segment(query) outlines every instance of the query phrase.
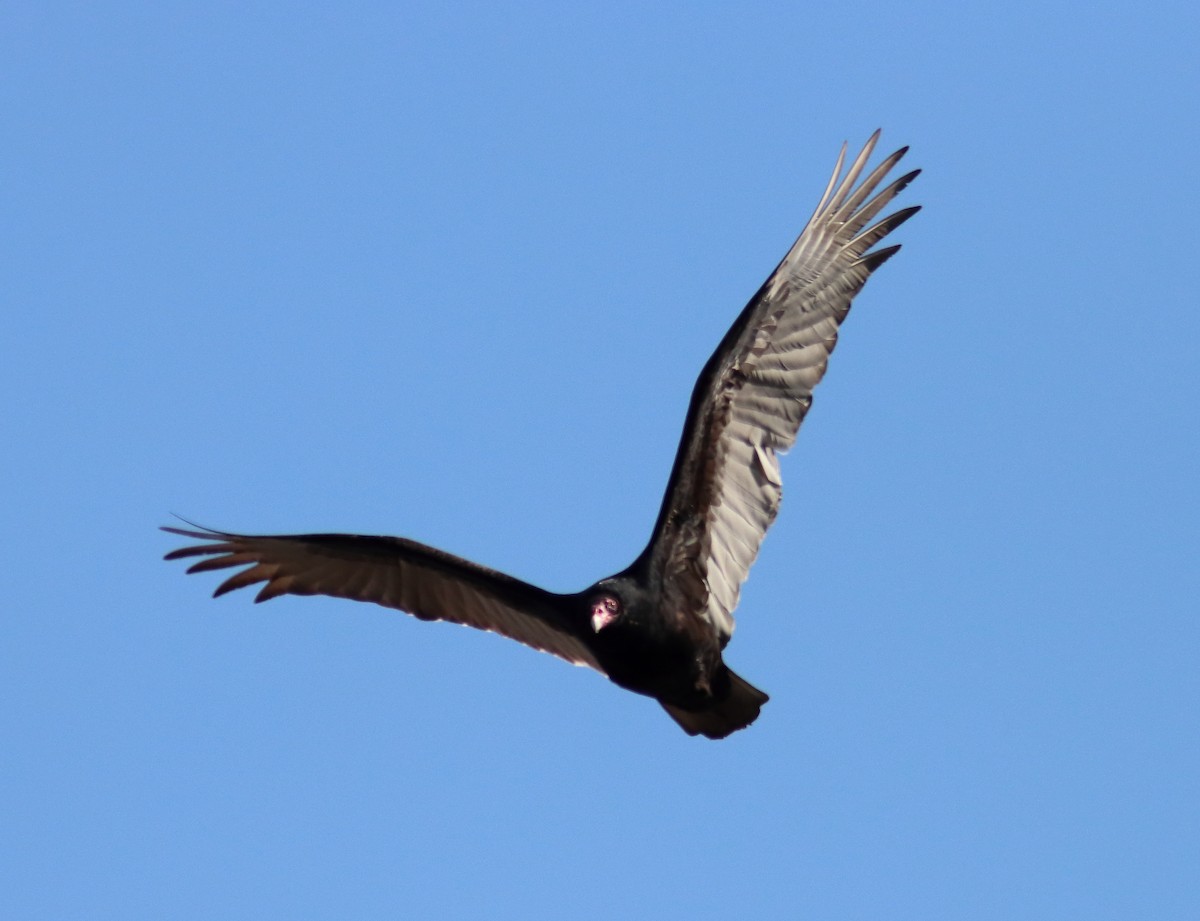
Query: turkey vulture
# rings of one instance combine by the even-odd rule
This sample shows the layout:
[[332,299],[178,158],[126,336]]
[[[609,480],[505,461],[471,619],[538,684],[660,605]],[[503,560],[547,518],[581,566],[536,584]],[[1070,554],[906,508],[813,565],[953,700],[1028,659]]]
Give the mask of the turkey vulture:
[[687,733],[719,739],[754,722],[768,697],[725,666],[721,654],[732,633],[739,592],[782,499],[778,454],[793,444],[853,299],[871,274],[901,247],[875,245],[920,209],[911,207],[874,219],[920,171],[908,172],[876,191],[908,148],[893,153],[859,181],[879,137],[877,130],[843,175],[845,144],[818,207],[798,239],[727,332],[696,382],[665,496],[648,545],[628,568],[575,594],[553,593],[434,548],[404,538],[334,534],[251,536],[204,529],[162,529],[201,542],[167,553],[166,560],[199,557],[188,573],[243,567],[220,584],[213,596],[262,582],[258,603],[284,594],[323,595],[372,602],[429,620],[445,620],[494,632],[600,672],[621,687],[656,699]]

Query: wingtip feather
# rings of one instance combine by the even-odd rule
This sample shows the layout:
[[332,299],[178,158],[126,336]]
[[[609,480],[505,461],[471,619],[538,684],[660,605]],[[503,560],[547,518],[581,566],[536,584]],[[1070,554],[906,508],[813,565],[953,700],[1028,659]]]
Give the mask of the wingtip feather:
[[885,262],[901,250],[901,244],[896,244],[880,250],[875,251],[866,255],[859,259],[857,264],[866,268],[867,272],[873,272],[877,269]]

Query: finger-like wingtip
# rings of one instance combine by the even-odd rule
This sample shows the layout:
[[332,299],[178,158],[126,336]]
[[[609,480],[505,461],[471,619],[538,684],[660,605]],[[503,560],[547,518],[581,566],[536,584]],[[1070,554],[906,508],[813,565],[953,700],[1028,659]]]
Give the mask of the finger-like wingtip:
[[[172,515],[187,524],[190,528],[182,528],[174,526],[159,526],[160,531],[194,540],[212,541],[213,539],[226,540],[233,536],[228,533],[200,525],[172,512]],[[192,545],[171,551],[164,555],[163,559],[169,561],[209,553],[220,552],[221,548],[208,544],[199,546]]]
[[872,252],[863,257],[859,261],[859,265],[865,267],[868,272],[873,272],[877,269],[885,262],[901,250],[901,244],[896,244],[885,248]]
[[195,537],[210,537],[214,535],[224,536],[226,532],[204,526],[175,513],[169,513],[175,518],[187,525],[187,529],[171,526],[158,526],[162,531],[182,536]]

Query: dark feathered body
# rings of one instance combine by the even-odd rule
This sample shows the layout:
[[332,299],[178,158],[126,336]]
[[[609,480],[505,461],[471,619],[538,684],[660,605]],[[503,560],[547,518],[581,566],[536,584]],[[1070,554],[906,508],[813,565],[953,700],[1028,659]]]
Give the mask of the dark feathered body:
[[624,614],[613,624],[597,632],[590,645],[600,664],[610,679],[621,686],[649,696],[693,707],[702,705],[711,674],[721,665],[721,649],[713,632],[698,621],[661,607],[661,592],[638,577],[636,570],[623,573],[602,581],[581,596],[586,602],[597,593],[610,593],[620,599]]
[[620,686],[656,699],[687,732],[719,739],[753,722],[768,697],[728,669],[723,660],[741,585],[778,510],[781,493],[778,454],[792,446],[852,300],[871,273],[900,247],[872,248],[918,210],[910,207],[870,223],[918,173],[914,171],[879,187],[905,150],[897,151],[863,177],[878,131],[843,175],[845,148],[813,217],[786,256],[734,322],[697,379],[664,500],[648,545],[630,568],[575,595],[558,595],[431,547],[402,538],[328,534],[253,536],[203,530],[164,529],[203,542],[167,554],[167,559],[202,557],[188,572],[240,568],[217,588],[217,594],[260,583],[258,602],[286,594],[321,594],[376,603],[429,620],[445,620],[496,632],[602,673]]
[[672,717],[690,734],[703,734],[711,738],[721,738],[753,721],[769,698],[730,671],[722,659],[723,641],[703,621],[663,606],[664,592],[642,573],[641,560],[622,573],[601,581],[575,598],[585,615],[597,595],[610,595],[620,599],[622,617],[596,633],[589,644],[601,668],[614,683],[626,689],[658,700]]

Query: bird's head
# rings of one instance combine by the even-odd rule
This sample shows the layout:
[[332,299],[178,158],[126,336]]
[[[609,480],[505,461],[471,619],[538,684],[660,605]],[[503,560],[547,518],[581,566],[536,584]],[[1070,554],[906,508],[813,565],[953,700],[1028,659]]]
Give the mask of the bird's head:
[[620,619],[625,611],[620,598],[614,594],[606,592],[600,592],[592,597],[589,603],[590,622],[594,631],[598,633]]
[[627,575],[620,575],[602,580],[586,593],[588,618],[595,634],[616,625],[631,624],[642,621],[639,611],[645,607],[643,589],[635,579]]

